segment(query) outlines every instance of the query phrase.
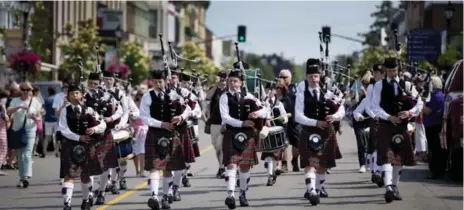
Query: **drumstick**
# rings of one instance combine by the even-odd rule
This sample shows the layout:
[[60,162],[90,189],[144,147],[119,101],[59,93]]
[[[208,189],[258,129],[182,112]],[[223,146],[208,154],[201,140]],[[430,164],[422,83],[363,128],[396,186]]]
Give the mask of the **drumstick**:
[[293,115],[291,113],[287,113],[286,115],[281,116],[271,119],[271,121],[272,121],[286,117],[290,117]]

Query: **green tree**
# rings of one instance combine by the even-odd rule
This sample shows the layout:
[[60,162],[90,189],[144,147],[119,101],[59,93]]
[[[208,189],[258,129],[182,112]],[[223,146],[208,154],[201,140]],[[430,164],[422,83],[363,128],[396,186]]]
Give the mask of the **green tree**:
[[440,56],[438,60],[439,65],[442,67],[448,67],[454,65],[454,63],[458,60],[463,58],[463,47],[462,49],[463,43],[463,37],[461,36],[459,37],[454,37],[452,42],[451,43],[453,44],[448,45],[446,51],[442,54]]
[[51,51],[50,47],[51,47],[54,41],[55,37],[50,34],[49,25],[50,21],[52,18],[52,11],[45,7],[42,1],[35,1],[34,4],[34,11],[29,18],[31,34],[28,38],[28,45],[31,47],[32,51],[40,55],[42,62],[51,63]]
[[381,4],[376,6],[377,11],[371,13],[371,17],[375,18],[374,19],[374,21],[370,26],[370,30],[368,31],[369,32],[357,34],[365,39],[364,43],[364,45],[373,46],[379,46],[381,42],[380,37],[382,28],[387,28],[393,15],[398,9],[393,6],[392,1],[386,0],[385,0],[381,2]]
[[293,73],[292,82],[299,82],[305,79],[306,73],[305,67],[304,69],[305,64],[300,64],[302,65],[293,65]]
[[131,70],[131,76],[132,82],[131,80],[132,85],[137,85],[139,84],[149,77],[149,60],[150,62],[149,56],[145,53],[143,48],[137,45],[136,43],[126,41],[121,44],[121,58],[122,62],[129,66]]
[[257,54],[251,53],[247,53],[244,59],[244,62],[249,64],[250,65],[250,69],[260,69],[261,77],[261,78],[272,81],[276,78],[276,75],[274,74],[272,65],[268,64],[265,64],[261,62],[261,56]]
[[[98,35],[98,27],[94,24],[92,19],[83,21],[79,21],[77,25],[78,30],[76,33],[75,27],[70,24],[66,24],[64,28],[64,33],[61,35],[68,38],[67,42],[60,41],[59,46],[61,50],[64,55],[64,60],[60,67],[59,74],[59,78],[62,79],[74,73],[78,71],[78,57],[82,58],[82,60],[84,67],[84,72],[85,76],[95,69],[96,63],[96,59],[97,53],[103,52],[105,46],[99,46],[99,52],[94,48],[100,43],[101,39]],[[76,78],[77,72],[74,77]]]
[[197,73],[207,76],[208,83],[212,83],[215,81],[217,73],[220,69],[210,60],[206,56],[204,49],[194,43],[190,42],[186,42],[183,48],[183,57],[190,60],[194,60],[196,59],[200,62],[196,63],[189,61],[183,61],[185,60],[180,61],[179,65],[185,69],[185,71],[190,72],[195,69]]

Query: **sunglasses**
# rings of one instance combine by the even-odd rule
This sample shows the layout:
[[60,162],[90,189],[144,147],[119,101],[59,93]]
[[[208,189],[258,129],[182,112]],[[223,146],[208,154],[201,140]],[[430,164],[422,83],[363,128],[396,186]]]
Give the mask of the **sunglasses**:
[[26,89],[28,88],[25,89],[21,88],[21,91],[28,92],[33,90],[31,89]]
[[90,84],[94,86],[98,86],[99,84],[99,82],[91,82]]
[[287,76],[279,76],[279,78],[283,79],[287,79],[289,77]]

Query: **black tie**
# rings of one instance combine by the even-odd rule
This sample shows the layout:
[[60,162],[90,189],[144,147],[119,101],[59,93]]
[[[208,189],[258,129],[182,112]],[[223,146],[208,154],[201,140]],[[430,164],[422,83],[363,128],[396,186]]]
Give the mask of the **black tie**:
[[163,92],[160,91],[158,95],[159,98],[162,99],[163,99]]
[[80,108],[81,107],[78,106],[74,107],[74,111],[76,114],[78,119],[79,117],[80,119],[81,112]]
[[396,92],[395,82],[396,83],[398,82],[394,79],[393,79],[390,81],[394,92],[395,97],[397,95]]
[[313,93],[314,98],[318,99],[317,90],[315,89],[314,88]]
[[235,96],[237,101],[240,101],[240,92],[239,94],[238,92],[233,95]]

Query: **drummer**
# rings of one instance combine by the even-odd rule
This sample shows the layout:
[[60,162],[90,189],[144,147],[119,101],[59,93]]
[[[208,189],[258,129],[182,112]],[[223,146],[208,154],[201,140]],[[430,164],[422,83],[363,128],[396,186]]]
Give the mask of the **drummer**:
[[295,107],[295,121],[303,126],[300,136],[299,146],[300,152],[300,161],[301,167],[304,167],[305,174],[304,174],[307,191],[305,195],[309,200],[312,205],[316,205],[320,203],[319,196],[320,192],[326,179],[326,169],[336,167],[336,152],[337,145],[335,131],[332,122],[341,120],[344,115],[344,106],[339,106],[337,110],[331,110],[334,114],[330,115],[326,110],[330,99],[325,98],[333,94],[327,89],[325,94],[319,86],[320,74],[321,69],[319,59],[311,58],[307,60],[306,69],[307,76],[305,81],[299,84]]
[[[64,139],[61,155],[62,167],[65,176],[61,191],[65,206],[62,210],[71,210],[71,203],[73,192],[74,184],[73,180],[80,177],[83,201],[80,209],[89,210],[92,204],[89,200],[92,187],[90,176],[98,175],[102,172],[99,155],[91,152],[96,150],[96,140],[93,134],[101,134],[105,131],[106,125],[97,112],[94,111],[91,107],[87,107],[82,104],[82,91],[80,87],[75,85],[69,85],[67,95],[68,100],[70,104],[60,111],[59,128]],[[82,158],[82,155],[73,152],[77,150],[83,151],[89,159]],[[96,125],[89,128],[89,122]]]
[[[185,146],[182,142],[183,138],[185,141],[185,134],[181,131],[177,130],[177,126],[183,123],[189,116],[191,111],[189,106],[186,106],[181,115],[174,116],[177,114],[172,112],[173,106],[171,95],[174,95],[173,90],[167,87],[166,81],[167,79],[167,73],[163,70],[154,70],[152,74],[154,88],[143,95],[140,106],[140,115],[142,120],[149,128],[145,143],[145,170],[150,171],[149,179],[148,183],[149,187],[150,197],[148,201],[148,206],[152,209],[166,209],[170,209],[170,204],[172,196],[169,192],[170,188],[169,184],[172,176],[172,171],[181,171],[186,168],[185,163],[189,161],[189,157],[184,157]],[[163,170],[163,196],[161,202],[159,201],[158,194],[160,174]],[[165,104],[170,104],[167,108]],[[176,112],[180,110],[176,107]],[[178,133],[178,135],[173,135],[173,133]]]
[[[122,117],[123,113],[122,107],[117,102],[115,98],[101,89],[100,73],[95,72],[91,72],[88,77],[87,84],[88,90],[84,96],[85,100],[85,105],[92,108],[107,121],[109,122],[105,131],[105,135],[111,135],[111,126],[114,126],[114,124],[110,122],[108,118],[114,119],[118,119]],[[108,167],[112,167],[117,166],[117,158],[112,149],[113,145],[113,141],[106,141],[106,146],[102,152],[104,157],[104,165],[103,172],[100,176],[100,183],[105,183],[100,185],[99,189],[96,191],[97,197],[95,204],[97,205],[101,205],[105,203],[105,194],[106,188],[108,181]]]
[[[269,84],[269,93],[265,102],[265,106],[268,110],[269,117],[271,121],[271,126],[276,127],[278,126],[284,129],[286,124],[288,121],[288,117],[283,104],[276,96],[276,84],[267,83]],[[275,184],[278,173],[276,168],[278,164],[277,164],[282,158],[282,152],[287,148],[283,148],[281,151],[271,152],[262,152],[261,156],[261,160],[265,161],[267,168],[268,177],[267,186],[272,186]],[[279,84],[279,88],[284,88],[283,84]],[[279,118],[274,120],[272,119],[279,117]]]
[[[266,118],[268,115],[265,109],[261,108],[261,104],[259,100],[254,97],[251,93],[247,93],[245,88],[242,87],[244,76],[240,70],[234,70],[229,73],[228,80],[228,91],[221,96],[219,104],[222,121],[226,126],[226,130],[224,134],[223,149],[223,163],[227,168],[225,177],[228,195],[225,202],[229,209],[233,209],[236,207],[235,200],[235,192],[237,167],[240,168],[239,178],[240,184],[240,197],[239,195],[240,206],[249,206],[246,196],[246,192],[248,189],[248,184],[250,177],[250,169],[253,165],[257,165],[258,161],[256,151],[255,137],[257,133],[254,128],[255,124],[251,119]],[[250,107],[250,110],[241,110],[243,106]],[[239,105],[243,101],[246,105]]]

